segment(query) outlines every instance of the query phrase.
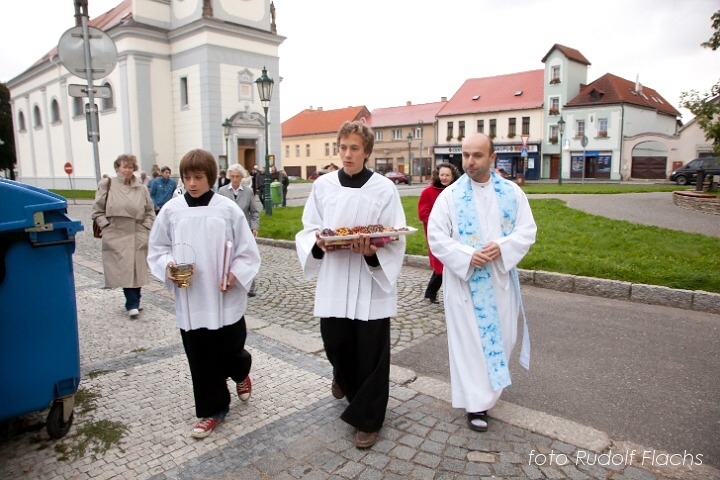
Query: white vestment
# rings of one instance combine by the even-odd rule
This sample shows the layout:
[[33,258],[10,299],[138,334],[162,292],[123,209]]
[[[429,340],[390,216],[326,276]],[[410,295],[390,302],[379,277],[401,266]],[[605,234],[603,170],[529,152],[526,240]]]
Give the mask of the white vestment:
[[378,267],[370,267],[362,255],[346,250],[338,250],[325,253],[322,259],[313,258],[312,249],[316,242],[316,233],[328,228],[363,226],[378,224],[394,227],[406,227],[405,217],[397,187],[383,175],[375,174],[360,188],[342,187],[336,171],[324,175],[316,180],[307,201],[302,218],[304,229],[296,234],[296,247],[301,266],[307,279],[318,277],[315,295],[314,315],[321,318],[333,317],[366,320],[388,318],[395,315],[397,310],[396,282],[402,267],[406,242],[404,236],[377,249]]
[[[469,412],[481,412],[492,408],[501,395],[503,389],[493,392],[488,375],[474,306],[468,281],[474,271],[470,263],[474,248],[460,243],[451,188],[446,188],[440,195],[434,205],[428,223],[428,242],[431,252],[444,264],[443,281],[444,305],[446,316],[453,408],[465,408]],[[521,300],[509,273],[521,260],[535,241],[536,227],[526,196],[518,186],[512,183],[517,199],[517,215],[513,231],[508,236],[502,237],[500,210],[492,183],[480,184],[473,182],[473,195],[478,221],[487,243],[493,241],[500,246],[502,256],[488,265],[490,271],[502,335],[505,354],[508,361],[517,338],[518,314]]]
[[[150,234],[148,261],[152,274],[165,283],[169,290],[174,291],[178,327],[185,331],[203,328],[214,330],[236,323],[244,314],[247,304],[247,293],[260,266],[259,250],[242,210],[232,200],[214,193],[208,206],[189,207],[183,195],[176,197],[167,202],[158,215]],[[194,271],[189,288],[179,288],[166,277],[166,267],[170,261],[176,263],[194,263]],[[234,286],[225,292],[220,291],[225,245],[228,240],[232,242],[230,270],[236,278]]]

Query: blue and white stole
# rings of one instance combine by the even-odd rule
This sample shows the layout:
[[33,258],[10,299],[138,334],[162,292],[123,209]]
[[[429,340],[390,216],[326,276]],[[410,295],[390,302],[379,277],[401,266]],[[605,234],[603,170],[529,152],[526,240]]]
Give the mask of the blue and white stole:
[[[490,271],[487,265],[481,268],[475,268],[470,278],[469,283],[486,364],[491,385],[494,391],[499,390],[511,385],[508,358],[505,354],[502,335]],[[459,237],[462,244],[479,249],[487,242],[486,233],[482,232],[476,211],[471,179],[465,173],[451,186]],[[510,182],[503,179],[491,170],[491,181],[497,200],[501,216],[501,229],[503,236],[509,235],[514,229],[518,208],[516,195]],[[517,270],[513,268],[510,274],[518,295],[524,321],[523,341],[520,362],[525,368],[529,368],[529,339],[524,309],[520,292]]]

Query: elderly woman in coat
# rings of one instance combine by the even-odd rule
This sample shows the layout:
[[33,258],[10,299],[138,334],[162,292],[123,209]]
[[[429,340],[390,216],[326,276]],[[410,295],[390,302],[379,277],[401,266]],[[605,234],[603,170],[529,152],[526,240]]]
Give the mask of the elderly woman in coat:
[[113,178],[104,178],[98,185],[93,206],[92,218],[102,228],[102,254],[105,283],[106,288],[122,288],[126,299],[125,306],[128,316],[132,319],[139,317],[141,291],[141,287],[149,283],[147,259],[149,233],[155,218],[154,208],[148,189],[135,177],[134,172],[139,169],[135,155],[124,154],[115,159],[114,166],[117,176]]

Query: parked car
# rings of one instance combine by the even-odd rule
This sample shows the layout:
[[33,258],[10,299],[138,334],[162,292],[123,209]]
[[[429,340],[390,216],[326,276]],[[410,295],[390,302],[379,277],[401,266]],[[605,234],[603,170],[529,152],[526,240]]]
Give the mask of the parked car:
[[384,175],[395,183],[395,184],[404,183],[409,185],[410,183],[409,178],[406,173],[394,171],[388,172]]
[[316,171],[310,175],[308,176],[308,180],[314,181],[322,175],[323,175],[330,172],[327,170],[322,169]]
[[670,176],[670,181],[674,181],[679,185],[684,185],[695,182],[699,170],[716,169],[720,168],[720,165],[717,158],[711,157],[705,157],[703,158],[697,158],[687,163],[681,167],[673,171]]

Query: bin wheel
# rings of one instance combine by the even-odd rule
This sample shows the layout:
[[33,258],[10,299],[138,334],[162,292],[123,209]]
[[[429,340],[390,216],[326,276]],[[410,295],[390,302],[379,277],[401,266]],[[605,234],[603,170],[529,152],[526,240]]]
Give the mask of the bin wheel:
[[57,401],[53,403],[53,404],[47,417],[46,426],[48,433],[51,438],[58,439],[64,437],[69,431],[73,422],[74,416],[74,412],[71,412],[70,417],[66,423],[63,419],[63,402]]

